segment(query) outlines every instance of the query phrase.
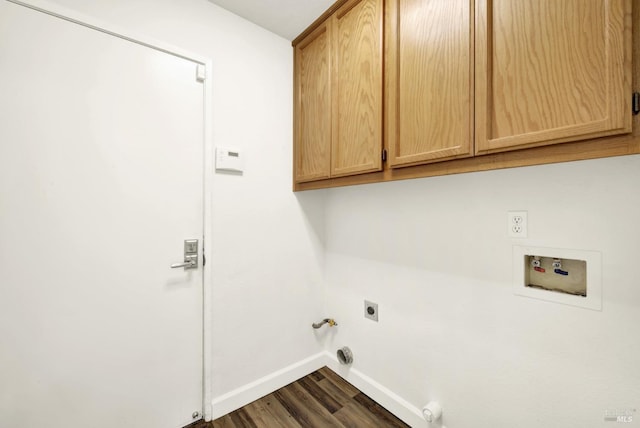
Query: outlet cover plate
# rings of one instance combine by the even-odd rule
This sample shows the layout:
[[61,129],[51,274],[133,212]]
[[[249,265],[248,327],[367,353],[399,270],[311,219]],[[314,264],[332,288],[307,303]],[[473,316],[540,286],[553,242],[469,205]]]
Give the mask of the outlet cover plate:
[[516,238],[527,238],[528,233],[527,220],[527,211],[508,211],[508,233],[509,237]]
[[378,304],[365,300],[364,303],[364,312],[365,318],[371,319],[372,320],[378,322]]

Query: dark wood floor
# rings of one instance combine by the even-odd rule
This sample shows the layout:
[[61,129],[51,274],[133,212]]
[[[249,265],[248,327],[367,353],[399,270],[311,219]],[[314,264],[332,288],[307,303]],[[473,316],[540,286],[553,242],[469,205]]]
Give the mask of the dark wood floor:
[[320,428],[335,427],[339,428],[392,427],[409,427],[356,388],[348,383],[328,368],[325,367],[227,415],[208,423],[200,422],[190,425],[189,428]]

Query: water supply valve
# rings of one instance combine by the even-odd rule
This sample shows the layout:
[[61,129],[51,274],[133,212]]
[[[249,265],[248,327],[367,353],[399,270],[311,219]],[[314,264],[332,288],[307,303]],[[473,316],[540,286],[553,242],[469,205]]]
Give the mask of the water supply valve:
[[568,275],[568,271],[562,270],[562,266],[561,261],[560,259],[554,259],[553,262],[552,266],[554,269],[554,273],[561,275],[566,276]]
[[534,270],[541,273],[545,273],[546,271],[545,269],[541,267],[541,261],[539,256],[532,256],[531,262],[530,263]]

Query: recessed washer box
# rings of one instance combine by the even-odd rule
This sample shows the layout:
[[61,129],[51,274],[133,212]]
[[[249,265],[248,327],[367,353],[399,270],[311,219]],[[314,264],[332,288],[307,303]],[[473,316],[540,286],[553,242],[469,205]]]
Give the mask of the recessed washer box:
[[513,249],[513,282],[514,294],[559,303],[597,310],[602,310],[602,258],[601,253],[596,251],[525,246],[515,245]]

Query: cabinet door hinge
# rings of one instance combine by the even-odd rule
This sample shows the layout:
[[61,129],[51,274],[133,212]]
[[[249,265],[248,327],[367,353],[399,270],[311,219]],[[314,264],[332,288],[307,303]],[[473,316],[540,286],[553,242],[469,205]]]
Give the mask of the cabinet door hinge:
[[388,150],[384,149],[382,151],[382,161],[385,162],[387,161],[387,151]]
[[635,91],[632,95],[632,111],[634,115],[636,115],[640,113],[640,93]]

